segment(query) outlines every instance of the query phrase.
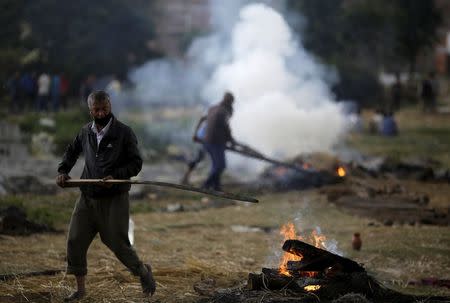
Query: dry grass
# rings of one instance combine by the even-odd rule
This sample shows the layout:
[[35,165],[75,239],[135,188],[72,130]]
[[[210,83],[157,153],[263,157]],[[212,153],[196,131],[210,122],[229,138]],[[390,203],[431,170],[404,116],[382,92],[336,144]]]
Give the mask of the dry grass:
[[[443,167],[450,168],[450,130],[450,114],[424,114],[419,110],[412,108],[410,109],[405,109],[396,114],[396,118],[399,129],[399,135],[395,137],[384,137],[376,135],[357,134],[349,138],[349,143],[358,149],[366,153],[376,155],[388,156],[399,159],[414,157],[430,158],[439,161]],[[372,111],[366,111],[362,116],[367,128],[372,115]]]
[[[259,271],[263,266],[275,267],[281,250],[282,238],[278,233],[279,226],[292,220],[302,232],[309,233],[318,226],[328,239],[335,239],[340,250],[347,256],[365,264],[366,268],[381,281],[392,287],[409,292],[450,295],[450,291],[436,288],[405,288],[409,280],[429,277],[450,278],[448,271],[450,267],[450,235],[448,228],[427,226],[405,226],[383,227],[368,226],[369,220],[347,215],[326,202],[316,191],[267,195],[260,197],[261,204],[246,204],[220,209],[209,209],[197,212],[134,214],[136,248],[142,260],[151,261],[158,284],[157,294],[150,301],[155,302],[195,302],[200,296],[193,291],[193,284],[205,278],[215,279],[218,287],[227,287],[242,283],[249,272]],[[88,253],[89,269],[87,280],[88,296],[83,302],[144,302],[137,279],[129,274],[104,245],[96,238]],[[59,235],[38,235],[27,237],[0,237],[0,273],[22,272],[65,267],[65,234]],[[0,302],[59,302],[73,287],[73,278],[61,274],[53,277],[20,277],[0,284]],[[233,225],[261,226],[273,228],[273,232],[236,232],[231,229]],[[363,249],[359,252],[351,251],[351,235],[357,231],[363,235]]]

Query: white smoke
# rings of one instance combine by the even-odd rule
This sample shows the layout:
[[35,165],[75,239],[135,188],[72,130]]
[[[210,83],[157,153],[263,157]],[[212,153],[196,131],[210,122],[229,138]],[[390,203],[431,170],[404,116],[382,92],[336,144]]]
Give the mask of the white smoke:
[[269,155],[274,156],[292,157],[301,153],[317,151],[329,151],[346,130],[346,120],[324,80],[327,70],[313,59],[293,37],[291,30],[281,15],[271,8],[263,4],[250,4],[241,9],[238,22],[233,29],[230,47],[232,55],[229,61],[216,67],[210,80],[204,88],[203,93],[206,99],[214,100],[226,90],[232,91],[236,97],[235,110],[231,123],[234,135],[238,141],[243,141]]
[[[171,102],[176,99],[183,104],[200,102],[212,104],[218,102],[226,91],[231,91],[235,96],[235,110],[231,122],[232,131],[236,140],[247,144],[270,156],[282,159],[313,151],[329,151],[345,132],[347,127],[346,120],[329,87],[329,80],[338,78],[333,70],[320,64],[311,54],[307,53],[299,41],[294,36],[283,16],[273,8],[260,2],[250,1],[225,1],[211,0],[212,25],[214,30],[210,35],[196,39],[191,45],[184,61],[170,60],[160,60],[151,62],[131,73],[130,77],[135,83],[137,88],[135,95],[146,102]],[[230,157],[231,166],[250,163],[241,157]]]

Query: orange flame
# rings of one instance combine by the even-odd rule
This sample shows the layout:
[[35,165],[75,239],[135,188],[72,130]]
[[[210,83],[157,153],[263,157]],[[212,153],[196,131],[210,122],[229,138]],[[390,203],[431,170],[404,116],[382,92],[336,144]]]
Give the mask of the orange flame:
[[[287,269],[287,265],[288,261],[301,261],[303,258],[303,256],[299,256],[286,252],[285,252],[282,257],[280,261],[279,270],[280,274],[288,276],[291,276]],[[293,223],[288,223],[283,225],[280,230],[280,234],[284,236],[283,242],[290,239],[300,240],[304,240],[302,236],[297,236],[296,234],[295,227]],[[310,242],[315,246],[319,248],[325,248],[326,237],[317,233],[316,231],[312,231],[310,238]],[[314,273],[311,273],[310,276],[314,276]]]
[[309,286],[305,286],[304,289],[304,290],[309,291],[315,291],[320,289],[322,287],[319,285],[307,285]]
[[[290,261],[299,261],[304,257],[295,255],[285,252],[282,257],[281,262],[280,260],[279,270],[280,274],[286,275],[287,276],[291,276],[288,271],[287,268],[287,262]],[[283,242],[290,239],[296,239],[301,240],[301,237],[297,237],[294,224],[292,223],[286,223],[288,224],[282,226],[280,232],[280,234],[284,236]]]
[[318,234],[315,230],[313,230],[311,235],[311,239],[312,241],[314,246],[318,248],[325,248],[325,245],[326,237],[323,235]]
[[281,177],[287,173],[288,172],[288,168],[284,167],[278,167],[274,170],[274,174],[278,177]]
[[337,169],[337,173],[339,177],[344,177],[346,175],[346,171],[343,167],[339,166]]

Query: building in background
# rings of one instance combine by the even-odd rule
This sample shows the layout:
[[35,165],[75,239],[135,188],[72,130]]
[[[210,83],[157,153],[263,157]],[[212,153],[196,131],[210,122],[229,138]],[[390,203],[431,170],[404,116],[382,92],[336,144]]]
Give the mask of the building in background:
[[450,1],[446,0],[435,0],[435,4],[442,15],[442,24],[438,31],[439,40],[434,49],[435,56],[434,57],[434,65],[436,72],[442,75],[450,75]]
[[209,31],[211,25],[210,21],[209,0],[173,0],[169,1],[159,0],[153,4],[152,9],[155,22],[156,36],[155,41],[149,41],[149,48],[153,47],[170,57],[178,57],[182,55],[192,39],[197,35],[201,33],[205,33]]

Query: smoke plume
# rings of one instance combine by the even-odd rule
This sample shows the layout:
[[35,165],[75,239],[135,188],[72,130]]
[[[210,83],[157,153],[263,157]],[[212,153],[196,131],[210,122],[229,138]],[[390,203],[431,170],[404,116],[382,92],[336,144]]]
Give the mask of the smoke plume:
[[[211,11],[213,31],[210,35],[196,39],[192,44],[183,63],[175,61],[165,61],[151,62],[133,72],[130,77],[137,85],[137,94],[145,97],[146,100],[168,100],[167,96],[193,104],[200,101],[209,104],[217,103],[226,91],[231,91],[235,97],[235,110],[231,122],[232,132],[237,141],[244,142],[270,156],[283,159],[310,152],[321,151],[330,151],[346,131],[346,119],[329,88],[330,79],[337,79],[335,71],[321,64],[305,50],[300,41],[294,35],[287,22],[279,12],[270,6],[263,3],[247,3],[250,1],[211,1]],[[239,162],[240,157],[231,157],[232,163]]]

